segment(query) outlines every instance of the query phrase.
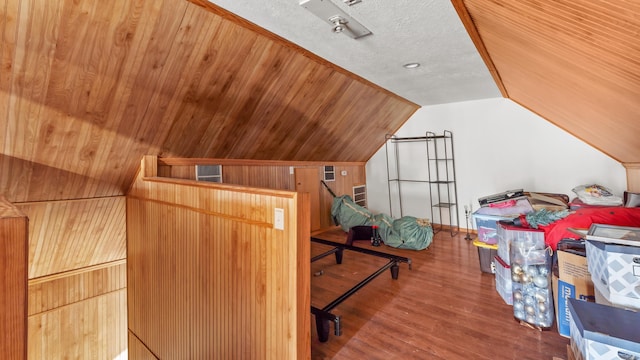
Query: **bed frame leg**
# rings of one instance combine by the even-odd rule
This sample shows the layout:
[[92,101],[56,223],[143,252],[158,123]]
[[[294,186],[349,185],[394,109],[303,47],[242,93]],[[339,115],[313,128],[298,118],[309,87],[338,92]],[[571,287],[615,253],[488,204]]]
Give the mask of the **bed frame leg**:
[[392,278],[393,280],[397,280],[398,279],[399,271],[399,267],[397,263],[396,263],[392,265],[390,269]]
[[337,265],[338,264],[342,264],[343,256],[343,250],[344,249],[340,248],[335,252],[335,257]]
[[320,342],[324,342],[328,341],[330,328],[330,324],[329,320],[321,316],[316,315],[315,319],[316,321],[316,326],[318,337]]

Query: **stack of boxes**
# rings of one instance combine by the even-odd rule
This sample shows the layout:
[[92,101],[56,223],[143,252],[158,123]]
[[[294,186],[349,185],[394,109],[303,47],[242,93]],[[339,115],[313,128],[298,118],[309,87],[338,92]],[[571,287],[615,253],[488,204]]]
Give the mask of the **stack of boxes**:
[[508,244],[500,239],[499,232],[499,222],[511,222],[521,215],[534,210],[521,189],[493,195],[478,199],[481,207],[472,214],[478,236],[474,243],[478,249],[481,271],[496,274],[496,289],[505,302],[510,305],[513,303],[511,284],[511,275]]
[[495,282],[497,291],[505,302],[510,305],[513,305],[512,282],[510,262],[510,242],[505,230],[505,223],[498,223],[498,249],[496,257],[495,255],[496,277]]
[[[557,260],[557,273],[552,272],[550,250],[545,246],[544,231],[514,226],[512,219],[527,212],[508,215],[504,214],[486,213],[486,206],[481,207],[473,216],[479,238],[474,243],[478,248],[482,271],[495,273],[496,290],[507,304],[513,305],[514,317],[521,321],[542,329],[550,327],[555,316],[559,334],[571,339],[570,359],[640,359],[640,228],[633,228],[594,224],[584,236],[586,240],[564,240],[559,243],[555,256]],[[604,228],[599,234],[593,229]]]
[[498,254],[496,258],[496,264],[505,265],[497,269],[496,273],[501,275],[496,276],[496,289],[507,303],[511,302],[515,318],[534,327],[541,329],[550,328],[553,323],[554,317],[553,296],[551,282],[551,251],[545,244],[544,232],[542,230],[519,227],[500,222],[498,226]]
[[554,272],[553,281],[554,301],[558,331],[560,335],[570,338],[570,323],[571,319],[569,307],[569,299],[578,299],[584,301],[595,302],[594,288],[590,273],[588,271],[584,241],[568,240],[563,240],[558,243],[558,247],[556,253],[557,266]]
[[[640,228],[628,228],[594,224],[586,235],[586,260],[595,294],[596,303],[569,299],[571,349],[576,359],[640,359]],[[603,235],[597,235],[597,230],[603,228]]]
[[[486,204],[472,214],[473,219],[478,236],[473,243],[478,249],[481,270],[484,272],[496,273],[498,266],[494,260],[499,248],[498,239],[498,223],[501,221],[512,221],[521,214],[529,212],[533,210],[527,199],[521,198],[508,200],[513,203],[513,206],[505,207],[491,207],[491,204]],[[494,205],[500,203],[493,203]]]

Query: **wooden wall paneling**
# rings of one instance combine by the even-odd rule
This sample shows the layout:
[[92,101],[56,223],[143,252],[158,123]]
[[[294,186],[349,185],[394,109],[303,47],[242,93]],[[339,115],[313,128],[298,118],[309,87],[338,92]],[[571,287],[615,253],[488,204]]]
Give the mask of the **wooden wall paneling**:
[[[326,183],[337,196],[346,195],[353,197],[353,186],[362,185],[366,185],[365,170],[365,166],[355,165],[337,165],[335,168],[336,181]],[[331,215],[331,206],[332,208],[334,197],[322,186],[320,195],[321,217],[321,228],[326,229],[337,225],[333,223]],[[320,169],[320,179],[322,179],[323,169]],[[347,175],[343,176],[341,171],[346,171]]]
[[640,163],[624,163],[624,168],[625,166],[627,177],[627,191],[634,192],[640,192]]
[[28,312],[30,316],[64,306],[126,288],[126,263],[124,259],[92,268],[86,268],[59,274],[52,275],[30,280],[28,288]]
[[30,235],[29,250],[30,262],[29,275],[30,279],[75,269],[124,259],[126,255],[126,200],[125,196],[80,200],[27,203],[17,204],[18,208],[30,217]]
[[316,231],[321,229],[321,221],[320,194],[321,188],[319,180],[318,181],[319,176],[317,167],[312,167],[308,168],[295,168],[295,191],[302,193],[309,193],[310,213],[309,211],[310,219],[310,227],[311,231]]
[[52,358],[112,358],[126,350],[126,266],[123,260],[93,269],[83,269],[36,279],[29,281],[29,348],[28,353],[30,359]]
[[128,333],[128,358],[135,360],[156,360],[158,359],[130,330]]
[[304,194],[298,194],[296,198],[296,212],[289,212],[289,218],[288,223],[291,225],[296,224],[296,259],[295,270],[296,278],[295,293],[297,306],[295,310],[297,318],[296,359],[309,359],[311,346],[311,317],[304,314],[309,312],[311,301],[311,268],[309,265],[311,257],[311,243],[309,236],[311,230],[310,217],[311,219],[310,195]]
[[195,166],[189,165],[191,166],[168,166],[158,166],[158,176],[163,177],[175,178],[180,179],[188,179],[195,180]]
[[293,176],[290,171],[290,167],[285,165],[281,166],[245,166],[223,165],[223,183],[236,184],[257,187],[286,190],[293,190],[295,187],[293,183]]
[[[223,169],[223,183],[286,190],[296,190],[295,179],[291,173],[291,169],[306,168],[313,168],[317,170],[316,180],[319,184],[324,177],[324,165],[333,165],[336,172],[336,180],[328,183],[329,187],[338,195],[352,195],[354,186],[366,185],[365,164],[356,162],[351,163],[347,162],[295,161],[277,161],[230,159],[209,159],[159,158],[160,176],[175,178],[184,178],[195,179],[194,164],[221,164]],[[322,185],[318,190],[319,205],[317,210],[312,209],[320,214],[320,229],[325,229],[335,226],[331,216],[331,208],[333,201],[333,197]],[[346,171],[348,175],[341,175],[342,171]]]
[[371,125],[373,139],[398,128],[419,106],[409,102],[213,5],[174,0],[125,2],[106,2],[95,0],[66,0],[54,2],[6,0],[0,12],[3,19],[0,85],[0,127],[0,190],[13,202],[47,201],[124,195],[135,176],[138,158],[146,154],[258,159],[366,161],[377,147],[374,141],[352,145],[352,151],[342,151],[343,138],[350,135],[352,124]]
[[126,349],[126,267],[125,263],[126,249],[126,197],[117,197],[77,200],[28,203],[21,203],[16,206],[30,217],[29,266],[29,347],[28,356],[33,359],[50,358],[112,358]]
[[0,308],[2,309],[0,317],[0,332],[2,336],[0,340],[0,354],[7,359],[26,359],[27,353],[27,282],[28,260],[28,219],[23,213],[0,195],[0,287],[2,291],[0,295]]
[[[127,317],[126,302],[126,289],[120,289],[103,295],[90,298],[29,316],[28,321],[28,333],[29,343],[28,358],[33,360],[70,358],[81,359],[114,359],[127,349],[126,321]],[[121,331],[112,331],[115,329],[124,329]]]
[[640,126],[636,120],[640,107],[635,94],[640,82],[639,71],[640,67],[635,60],[640,52],[633,29],[640,25],[636,15],[640,10],[638,4],[623,4],[613,1],[592,2],[587,0],[540,3],[522,2],[464,0],[464,4],[492,61],[496,68],[510,98],[617,160],[621,162],[634,162],[634,154],[640,153],[640,143],[635,140],[636,134],[640,132]]
[[[308,277],[308,218],[308,198],[300,201],[296,193],[181,180],[156,178],[145,181],[138,178],[128,196],[128,242],[129,330],[160,358],[189,358],[206,357],[283,359],[303,354],[308,358],[311,350],[296,342],[298,331],[308,334],[309,313],[308,288],[298,289],[303,280],[297,276]],[[273,229],[274,208],[283,208],[285,215],[285,231]],[[300,220],[297,208],[299,200],[305,209]],[[299,238],[299,230],[304,234],[304,239]]]

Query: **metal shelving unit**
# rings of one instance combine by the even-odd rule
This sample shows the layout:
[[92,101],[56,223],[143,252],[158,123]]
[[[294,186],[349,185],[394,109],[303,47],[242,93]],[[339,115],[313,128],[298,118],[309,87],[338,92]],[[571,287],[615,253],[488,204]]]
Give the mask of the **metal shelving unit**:
[[[404,209],[402,201],[403,184],[410,183],[422,183],[426,185],[424,193],[425,199],[430,204],[429,209],[430,219],[433,223],[437,221],[440,226],[433,228],[434,233],[441,231],[445,225],[449,226],[451,235],[456,235],[459,231],[459,222],[457,192],[455,173],[455,163],[453,149],[453,136],[452,132],[445,130],[442,135],[438,135],[433,132],[426,132],[425,136],[415,137],[399,137],[392,135],[386,135],[385,142],[389,193],[390,215],[394,218],[394,205],[396,201],[400,217],[404,216]],[[421,173],[414,168],[413,175],[400,161],[401,145],[410,143],[423,143],[425,147],[421,150],[420,159],[422,163],[410,162],[414,167],[423,166]],[[404,150],[404,154],[415,155],[415,146],[412,152]],[[397,199],[392,197],[392,193],[397,193]],[[445,218],[449,218],[447,224],[443,224]],[[407,172],[411,176],[404,177]],[[435,220],[434,215],[439,217]]]
[[442,135],[438,135],[432,132],[426,132],[427,144],[427,155],[428,177],[432,217],[434,209],[437,209],[440,221],[440,226],[438,229],[434,228],[434,233],[443,229],[443,225],[444,212],[448,213],[449,223],[451,236],[456,235],[459,231],[459,218],[455,169],[455,161],[453,147],[453,136],[452,132],[445,130]]

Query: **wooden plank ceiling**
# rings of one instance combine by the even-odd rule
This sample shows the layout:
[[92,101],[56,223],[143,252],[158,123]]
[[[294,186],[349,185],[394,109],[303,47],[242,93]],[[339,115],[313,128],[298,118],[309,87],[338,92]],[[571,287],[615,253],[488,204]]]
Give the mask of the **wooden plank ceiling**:
[[395,131],[418,109],[417,105],[384,90],[204,1],[197,1],[199,5],[183,0],[64,0],[58,1],[0,0],[0,62],[0,191],[9,201],[18,202],[101,197],[124,194],[134,177],[142,155],[149,154],[167,156],[316,161],[366,161],[384,142],[384,135]]
[[[452,0],[462,19],[498,83],[502,86],[503,94],[602,151],[622,163],[636,163],[640,162],[640,28],[640,1],[599,0],[516,1],[510,0]],[[539,143],[544,146],[544,138]]]

